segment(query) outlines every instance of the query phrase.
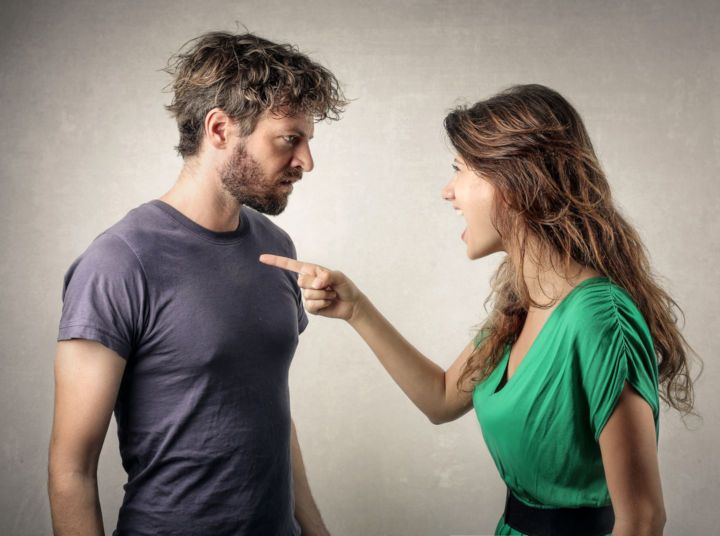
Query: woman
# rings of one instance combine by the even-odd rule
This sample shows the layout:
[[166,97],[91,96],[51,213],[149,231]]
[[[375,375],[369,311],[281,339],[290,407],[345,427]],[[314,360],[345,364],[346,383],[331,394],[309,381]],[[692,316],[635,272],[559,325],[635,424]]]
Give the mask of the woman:
[[581,119],[571,105],[555,91],[537,84],[514,87],[469,108],[458,107],[445,118],[445,128],[456,152],[454,176],[442,194],[464,217],[468,225],[462,236],[472,260],[503,250],[507,254],[493,279],[492,310],[478,333],[446,372],[411,346],[344,274],[315,265],[273,256],[260,257],[264,263],[299,272],[307,309],[312,313],[346,320],[360,334],[407,396],[436,424],[458,419],[474,405],[488,448],[508,489],[505,511],[497,527],[496,534],[662,534],[665,516],[656,451],[660,397],[682,412],[692,411],[693,395],[687,360],[689,349],[676,325],[675,302],[654,280],[640,237],[613,206],[610,190]]

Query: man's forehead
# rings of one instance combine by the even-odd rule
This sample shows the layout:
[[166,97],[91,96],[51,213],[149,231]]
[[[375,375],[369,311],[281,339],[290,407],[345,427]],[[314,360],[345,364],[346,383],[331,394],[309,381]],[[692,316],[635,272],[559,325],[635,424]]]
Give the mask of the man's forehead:
[[314,133],[314,119],[312,115],[303,112],[299,112],[294,114],[276,113],[265,113],[261,120],[270,128],[282,130],[291,130],[307,138],[312,138]]

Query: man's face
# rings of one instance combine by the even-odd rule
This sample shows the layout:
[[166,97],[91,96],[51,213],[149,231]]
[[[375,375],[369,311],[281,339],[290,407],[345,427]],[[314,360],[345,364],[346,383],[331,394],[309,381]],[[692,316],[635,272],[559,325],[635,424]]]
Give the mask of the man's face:
[[303,172],[310,172],[314,165],[308,142],[313,137],[314,125],[312,118],[304,114],[281,117],[268,113],[260,118],[255,129],[250,135],[238,139],[229,157],[219,170],[223,188],[241,204],[249,206],[265,214],[274,215],[280,214],[286,207],[295,182],[301,179]]

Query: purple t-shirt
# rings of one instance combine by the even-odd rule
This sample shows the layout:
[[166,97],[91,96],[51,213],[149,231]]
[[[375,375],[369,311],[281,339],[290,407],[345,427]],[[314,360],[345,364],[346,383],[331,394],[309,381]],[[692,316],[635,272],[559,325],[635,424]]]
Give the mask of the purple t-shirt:
[[122,220],[100,235],[70,267],[64,280],[63,307],[58,340],[83,339],[97,340],[127,360],[115,410],[122,463],[128,475],[116,535],[297,535],[300,531],[293,515],[288,371],[300,334],[308,323],[295,275],[258,262],[260,253],[272,253],[295,258],[295,249],[289,236],[266,217],[244,206],[237,231],[215,233],[193,222],[165,202],[154,200],[129,212]]

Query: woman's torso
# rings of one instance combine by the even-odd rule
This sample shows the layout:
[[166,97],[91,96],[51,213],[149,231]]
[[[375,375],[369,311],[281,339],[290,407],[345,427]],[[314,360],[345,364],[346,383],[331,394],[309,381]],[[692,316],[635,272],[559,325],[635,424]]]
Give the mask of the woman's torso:
[[506,383],[502,386],[511,348],[506,347],[501,361],[494,371],[474,388],[473,401],[486,443],[502,478],[518,499],[532,507],[558,507],[602,506],[610,503],[598,440],[600,434],[616,403],[626,381],[645,399],[652,408],[657,430],[658,409],[657,364],[649,330],[640,312],[625,291],[606,278],[596,277],[581,282],[553,310],[524,357]]

